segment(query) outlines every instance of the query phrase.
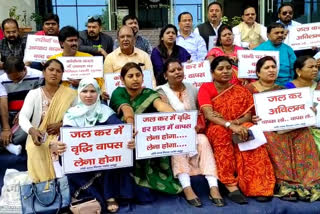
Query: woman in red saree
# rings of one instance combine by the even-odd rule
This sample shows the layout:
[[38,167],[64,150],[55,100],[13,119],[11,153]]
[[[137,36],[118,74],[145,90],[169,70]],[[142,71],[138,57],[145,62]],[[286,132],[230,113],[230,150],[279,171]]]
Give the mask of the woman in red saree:
[[257,149],[246,151],[240,151],[237,145],[233,144],[232,139],[232,134],[238,134],[240,140],[245,141],[248,139],[248,127],[252,126],[251,119],[251,110],[253,106],[253,98],[251,93],[244,87],[237,85],[231,85],[230,81],[232,74],[230,58],[221,56],[214,59],[211,64],[211,70],[214,81],[210,83],[204,83],[200,88],[198,95],[199,106],[205,117],[210,122],[206,134],[213,148],[217,167],[219,180],[224,184],[229,191],[229,198],[235,202],[241,204],[247,203],[246,199],[241,193],[238,188],[247,196],[253,196],[260,201],[268,201],[273,194],[275,183],[275,178],[273,168],[266,149],[263,145]]

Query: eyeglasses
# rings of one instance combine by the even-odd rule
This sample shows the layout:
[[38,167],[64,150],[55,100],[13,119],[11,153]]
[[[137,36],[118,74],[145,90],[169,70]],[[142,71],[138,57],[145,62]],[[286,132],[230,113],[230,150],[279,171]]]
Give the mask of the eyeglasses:
[[97,21],[101,21],[101,20],[100,16],[96,15],[94,16],[88,16],[87,20]]
[[284,16],[288,14],[291,15],[293,15],[293,12],[291,11],[286,11],[282,12],[282,16],[283,14]]

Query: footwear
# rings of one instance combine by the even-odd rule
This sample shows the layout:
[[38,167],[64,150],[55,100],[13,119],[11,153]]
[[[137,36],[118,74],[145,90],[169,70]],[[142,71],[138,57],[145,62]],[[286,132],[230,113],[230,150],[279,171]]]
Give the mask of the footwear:
[[272,200],[272,197],[259,196],[259,197],[254,198],[257,200],[255,201],[262,202],[267,202]]
[[[114,199],[110,199],[106,201],[107,207],[107,211],[110,213],[116,213],[119,209],[119,205]],[[116,208],[113,208],[114,207]]]
[[191,205],[195,207],[201,207],[202,205],[202,204],[199,198],[197,196],[197,198],[189,200],[186,199],[187,202]]
[[220,207],[226,206],[225,205],[224,200],[221,198],[214,198],[210,195],[209,194],[209,198],[215,206]]
[[229,193],[228,196],[233,202],[240,204],[247,204],[248,202],[245,197],[239,190],[235,190],[235,191]]
[[280,198],[281,199],[287,201],[296,202],[297,200],[297,198],[295,192],[290,192],[290,193]]

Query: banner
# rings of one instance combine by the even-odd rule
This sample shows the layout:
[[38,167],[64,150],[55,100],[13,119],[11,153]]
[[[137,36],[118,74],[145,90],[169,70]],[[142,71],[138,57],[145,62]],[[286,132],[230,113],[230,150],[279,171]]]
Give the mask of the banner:
[[188,112],[183,112],[161,113],[135,114],[135,127],[137,134],[135,138],[136,144],[136,159],[144,159],[182,154],[194,153],[196,150],[196,133],[195,128],[197,120],[197,111],[186,111]]
[[190,83],[194,86],[199,89],[203,82],[212,82],[212,76],[210,70],[210,62],[207,60],[204,61],[200,62],[187,63],[183,63],[185,78],[184,77],[184,82]]
[[240,50],[237,52],[238,60],[238,78],[254,79],[258,78],[256,74],[256,65],[257,61],[263,57],[267,56],[271,56],[272,57],[276,60],[277,66],[277,68],[278,72],[280,68],[279,57],[279,51],[268,51],[248,50]]
[[[120,77],[120,73],[106,73],[108,74],[104,74],[104,77],[106,88],[107,93],[111,96],[113,92],[117,87],[122,86],[120,87],[125,87],[123,83],[121,82]],[[152,76],[151,71],[147,70],[144,70],[143,73],[143,87],[152,89],[153,87],[152,80]]]
[[320,22],[316,22],[318,23],[305,24],[297,26],[291,27],[288,35],[289,39],[289,44],[293,49],[294,50],[299,50],[310,49],[313,47],[319,47],[320,45]]
[[273,131],[293,129],[315,125],[316,121],[315,114],[311,109],[312,105],[312,99],[309,86],[304,88],[300,88],[281,90],[254,94],[254,101],[255,105],[256,113],[261,119],[258,124],[262,131]]
[[99,126],[87,128],[71,127],[65,127],[61,128],[61,141],[67,145],[67,150],[62,157],[62,163],[64,174],[111,169],[133,166],[133,151],[127,148],[128,142],[132,140],[132,125],[128,124],[115,125]]
[[64,66],[63,80],[68,80],[68,78],[73,79],[82,79],[87,77],[96,78],[102,78],[103,76],[103,57],[101,56],[95,56],[91,57],[59,57],[58,60],[62,62]]
[[314,106],[316,106],[317,113],[316,118],[316,127],[320,127],[320,90],[315,90],[313,93],[313,100]]
[[24,53],[24,62],[44,62],[48,60],[52,55],[54,55],[58,54],[62,52],[57,36],[51,36],[31,35],[29,34],[27,38],[26,47]]

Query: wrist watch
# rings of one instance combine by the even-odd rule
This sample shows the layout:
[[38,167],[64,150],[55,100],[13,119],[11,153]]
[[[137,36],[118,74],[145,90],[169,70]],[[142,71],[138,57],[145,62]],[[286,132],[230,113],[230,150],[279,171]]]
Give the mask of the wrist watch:
[[231,124],[229,121],[227,122],[223,125],[227,128],[229,128]]

